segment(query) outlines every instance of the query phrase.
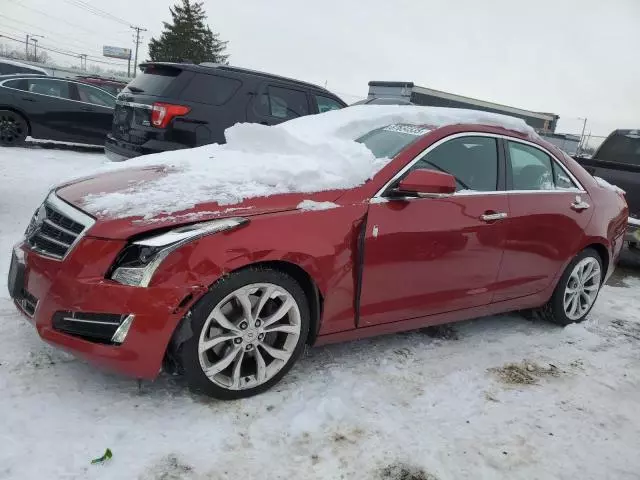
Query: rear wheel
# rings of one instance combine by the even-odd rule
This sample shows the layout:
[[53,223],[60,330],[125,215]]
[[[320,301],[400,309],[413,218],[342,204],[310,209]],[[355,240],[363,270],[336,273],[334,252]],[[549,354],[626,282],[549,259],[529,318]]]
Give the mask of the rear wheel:
[[22,144],[25,140],[28,134],[28,126],[27,122],[23,116],[15,112],[8,110],[0,110],[0,145],[5,146],[16,146]]
[[580,253],[568,266],[562,276],[550,300],[538,313],[545,319],[564,326],[573,323],[578,323],[584,320],[591,310],[596,300],[601,287],[603,276],[603,270],[602,261],[598,253],[594,250],[589,248]]
[[247,269],[232,274],[219,282],[205,296],[193,311],[190,319],[193,335],[179,347],[179,357],[190,387],[194,390],[223,400],[247,397],[263,392],[278,382],[293,365],[302,352],[308,335],[310,315],[307,300],[302,289],[294,279],[279,271],[267,269]]

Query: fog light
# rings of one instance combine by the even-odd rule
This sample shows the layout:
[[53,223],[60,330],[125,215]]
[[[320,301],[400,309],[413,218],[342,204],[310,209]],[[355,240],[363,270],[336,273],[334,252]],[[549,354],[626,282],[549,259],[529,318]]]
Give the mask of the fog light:
[[123,343],[128,333],[130,327],[135,317],[132,313],[125,318],[115,332],[111,339],[112,343],[119,344]]

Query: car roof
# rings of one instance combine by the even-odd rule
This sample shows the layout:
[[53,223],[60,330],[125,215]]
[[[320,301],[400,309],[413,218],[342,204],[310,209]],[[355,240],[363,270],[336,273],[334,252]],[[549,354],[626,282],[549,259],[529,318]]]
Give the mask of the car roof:
[[337,97],[336,95],[323,87],[310,83],[286,77],[268,73],[244,68],[210,62],[205,62],[198,64],[167,62],[146,62],[140,65],[142,67],[150,65],[163,65],[176,67],[184,70],[205,73],[212,73],[217,70],[221,72],[229,72],[266,78],[295,84]]

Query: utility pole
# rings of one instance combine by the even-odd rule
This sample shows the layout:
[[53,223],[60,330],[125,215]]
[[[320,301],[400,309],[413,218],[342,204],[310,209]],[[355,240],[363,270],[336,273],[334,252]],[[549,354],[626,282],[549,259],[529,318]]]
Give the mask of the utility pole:
[[583,126],[580,138],[580,141],[577,149],[576,156],[580,154],[582,149],[583,141],[587,122],[587,118],[578,117],[578,119],[582,119],[583,121]]
[[141,31],[147,31],[147,29],[142,28],[138,26],[130,26],[130,28],[136,31],[135,50],[134,71],[134,77],[136,76],[137,72],[138,59],[138,55],[139,45],[141,41],[140,34]]
[[87,54],[80,54],[79,56],[81,64],[81,66],[80,66],[82,70],[86,70],[86,66]]
[[32,41],[34,45],[34,61],[37,62],[38,62],[37,51],[37,46],[38,40],[34,38],[32,38]]
[[29,58],[28,46],[29,44],[29,34],[26,35],[25,48],[25,58],[28,62]]

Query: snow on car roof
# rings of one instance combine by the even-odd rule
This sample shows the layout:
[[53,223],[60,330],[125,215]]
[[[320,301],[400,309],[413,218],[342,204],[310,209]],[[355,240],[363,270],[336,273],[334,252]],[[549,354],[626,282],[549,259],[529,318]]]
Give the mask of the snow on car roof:
[[207,202],[217,202],[220,206],[238,203],[248,198],[287,193],[308,193],[357,187],[374,176],[390,159],[376,159],[364,145],[354,140],[375,129],[397,124],[427,125],[437,127],[454,124],[479,124],[497,126],[535,136],[535,131],[520,119],[486,112],[448,108],[390,105],[361,105],[295,119],[274,127],[245,123],[232,126],[224,132],[228,143],[221,145],[215,144],[139,157],[120,164],[109,165],[106,169],[113,169],[159,165],[166,166],[167,174],[157,179],[132,184],[117,192],[90,194],[83,199],[83,208],[93,215],[112,217],[140,216],[145,218],[187,210],[197,204]]

